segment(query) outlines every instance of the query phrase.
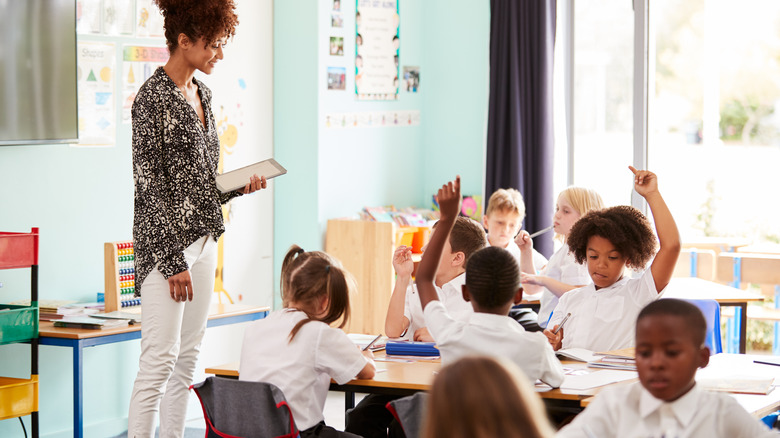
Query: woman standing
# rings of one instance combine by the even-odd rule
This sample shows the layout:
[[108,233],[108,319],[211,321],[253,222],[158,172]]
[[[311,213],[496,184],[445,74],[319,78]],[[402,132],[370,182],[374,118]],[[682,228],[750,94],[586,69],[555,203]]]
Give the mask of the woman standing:
[[222,194],[216,187],[219,141],[211,105],[211,91],[193,75],[198,70],[209,75],[222,57],[226,40],[234,35],[238,21],[233,0],[154,0],[164,15],[165,35],[171,58],[140,87],[132,108],[132,151],[135,188],[133,236],[135,257],[136,295],[143,295],[142,305],[143,319],[139,368],[130,403],[128,436],[153,437],[155,432],[155,414],[160,411],[160,437],[179,437],[183,435],[188,396],[213,292],[217,259],[217,239],[225,231],[220,205],[241,194],[247,194],[266,187],[265,178],[252,177],[243,190]]

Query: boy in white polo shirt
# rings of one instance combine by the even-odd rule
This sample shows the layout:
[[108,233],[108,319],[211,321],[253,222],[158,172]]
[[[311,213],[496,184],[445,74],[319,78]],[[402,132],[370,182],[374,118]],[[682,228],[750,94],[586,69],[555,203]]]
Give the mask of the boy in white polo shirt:
[[649,304],[640,313],[636,322],[636,362],[640,382],[607,389],[598,394],[593,402],[568,425],[561,429],[556,436],[560,438],[589,437],[693,438],[698,437],[705,438],[716,437],[743,438],[778,437],[777,433],[767,429],[765,425],[748,414],[733,397],[727,394],[700,390],[695,383],[696,370],[709,364],[710,350],[705,344],[706,321],[697,307],[688,302],[672,299],[662,299]]
[[452,227],[460,207],[460,182],[459,178],[439,190],[438,197],[442,215],[436,233],[431,239],[419,267],[416,281],[426,321],[441,353],[443,364],[450,363],[463,356],[478,354],[506,357],[516,363],[532,382],[539,379],[553,387],[559,386],[563,380],[563,370],[545,336],[540,333],[528,333],[507,314],[511,306],[522,299],[519,267],[513,256],[502,248],[490,247],[479,250],[470,257],[466,269],[466,283],[463,288],[463,297],[472,303],[475,312],[467,322],[455,321],[437,297],[433,281],[448,232]]

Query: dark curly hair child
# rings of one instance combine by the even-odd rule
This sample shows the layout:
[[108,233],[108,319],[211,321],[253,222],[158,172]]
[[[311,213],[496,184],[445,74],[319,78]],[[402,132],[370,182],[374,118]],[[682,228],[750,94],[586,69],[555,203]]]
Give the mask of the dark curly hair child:
[[[659,251],[655,252],[657,244],[655,236],[648,220],[639,210],[629,206],[619,206],[589,212],[574,224],[568,237],[567,243],[577,263],[586,264],[593,283],[565,294],[553,313],[545,333],[554,349],[567,348],[582,348],[595,351],[608,351],[634,346],[634,322],[641,308],[657,298],[670,281],[680,250],[679,232],[672,216],[658,189],[657,177],[654,173],[629,167],[634,174],[634,189],[645,198],[653,214],[658,237]],[[624,273],[626,267],[645,272],[636,278],[625,278]],[[567,316],[566,327],[559,327]],[[651,265],[644,269],[651,259]]]

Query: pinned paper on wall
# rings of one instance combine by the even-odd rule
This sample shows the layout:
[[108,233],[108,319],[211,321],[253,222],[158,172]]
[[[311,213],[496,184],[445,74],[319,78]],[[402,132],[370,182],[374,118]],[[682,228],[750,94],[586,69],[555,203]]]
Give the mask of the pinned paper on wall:
[[115,45],[111,43],[85,42],[78,42],[77,56],[78,70],[77,74],[78,90],[78,104],[79,143],[73,146],[113,146],[116,138],[116,113],[114,101],[114,80],[116,65]]
[[393,127],[407,127],[420,125],[420,110],[398,110],[396,111],[381,111],[338,113],[329,113],[325,115],[323,122],[325,128],[332,129],[372,128]]
[[131,0],[103,0],[103,32],[108,35],[133,35],[134,30],[135,12],[135,2]]
[[394,100],[398,98],[399,84],[399,50],[400,46],[398,0],[385,0],[380,2],[369,0],[358,0],[356,14],[355,59],[355,90],[359,100]]
[[164,18],[158,7],[154,4],[153,0],[136,0],[136,14],[135,18],[136,32],[136,36],[141,37],[164,37]]
[[136,94],[140,87],[154,72],[158,67],[164,65],[170,56],[166,47],[147,47],[141,46],[125,45],[123,48],[123,58],[121,83],[122,89],[122,124],[129,124],[131,121],[131,110]]

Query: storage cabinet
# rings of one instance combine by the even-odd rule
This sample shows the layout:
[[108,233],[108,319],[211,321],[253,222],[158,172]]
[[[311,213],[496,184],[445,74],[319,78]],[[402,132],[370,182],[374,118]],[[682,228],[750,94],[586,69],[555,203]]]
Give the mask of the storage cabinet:
[[[0,351],[3,344],[18,343],[30,343],[31,370],[29,379],[0,377],[0,420],[30,415],[32,419],[32,437],[39,437],[38,416],[38,325],[39,318],[38,303],[38,229],[34,227],[30,233],[18,233],[0,232],[0,269],[30,268],[31,274],[30,306],[0,304]],[[4,372],[0,368],[0,376]]]

